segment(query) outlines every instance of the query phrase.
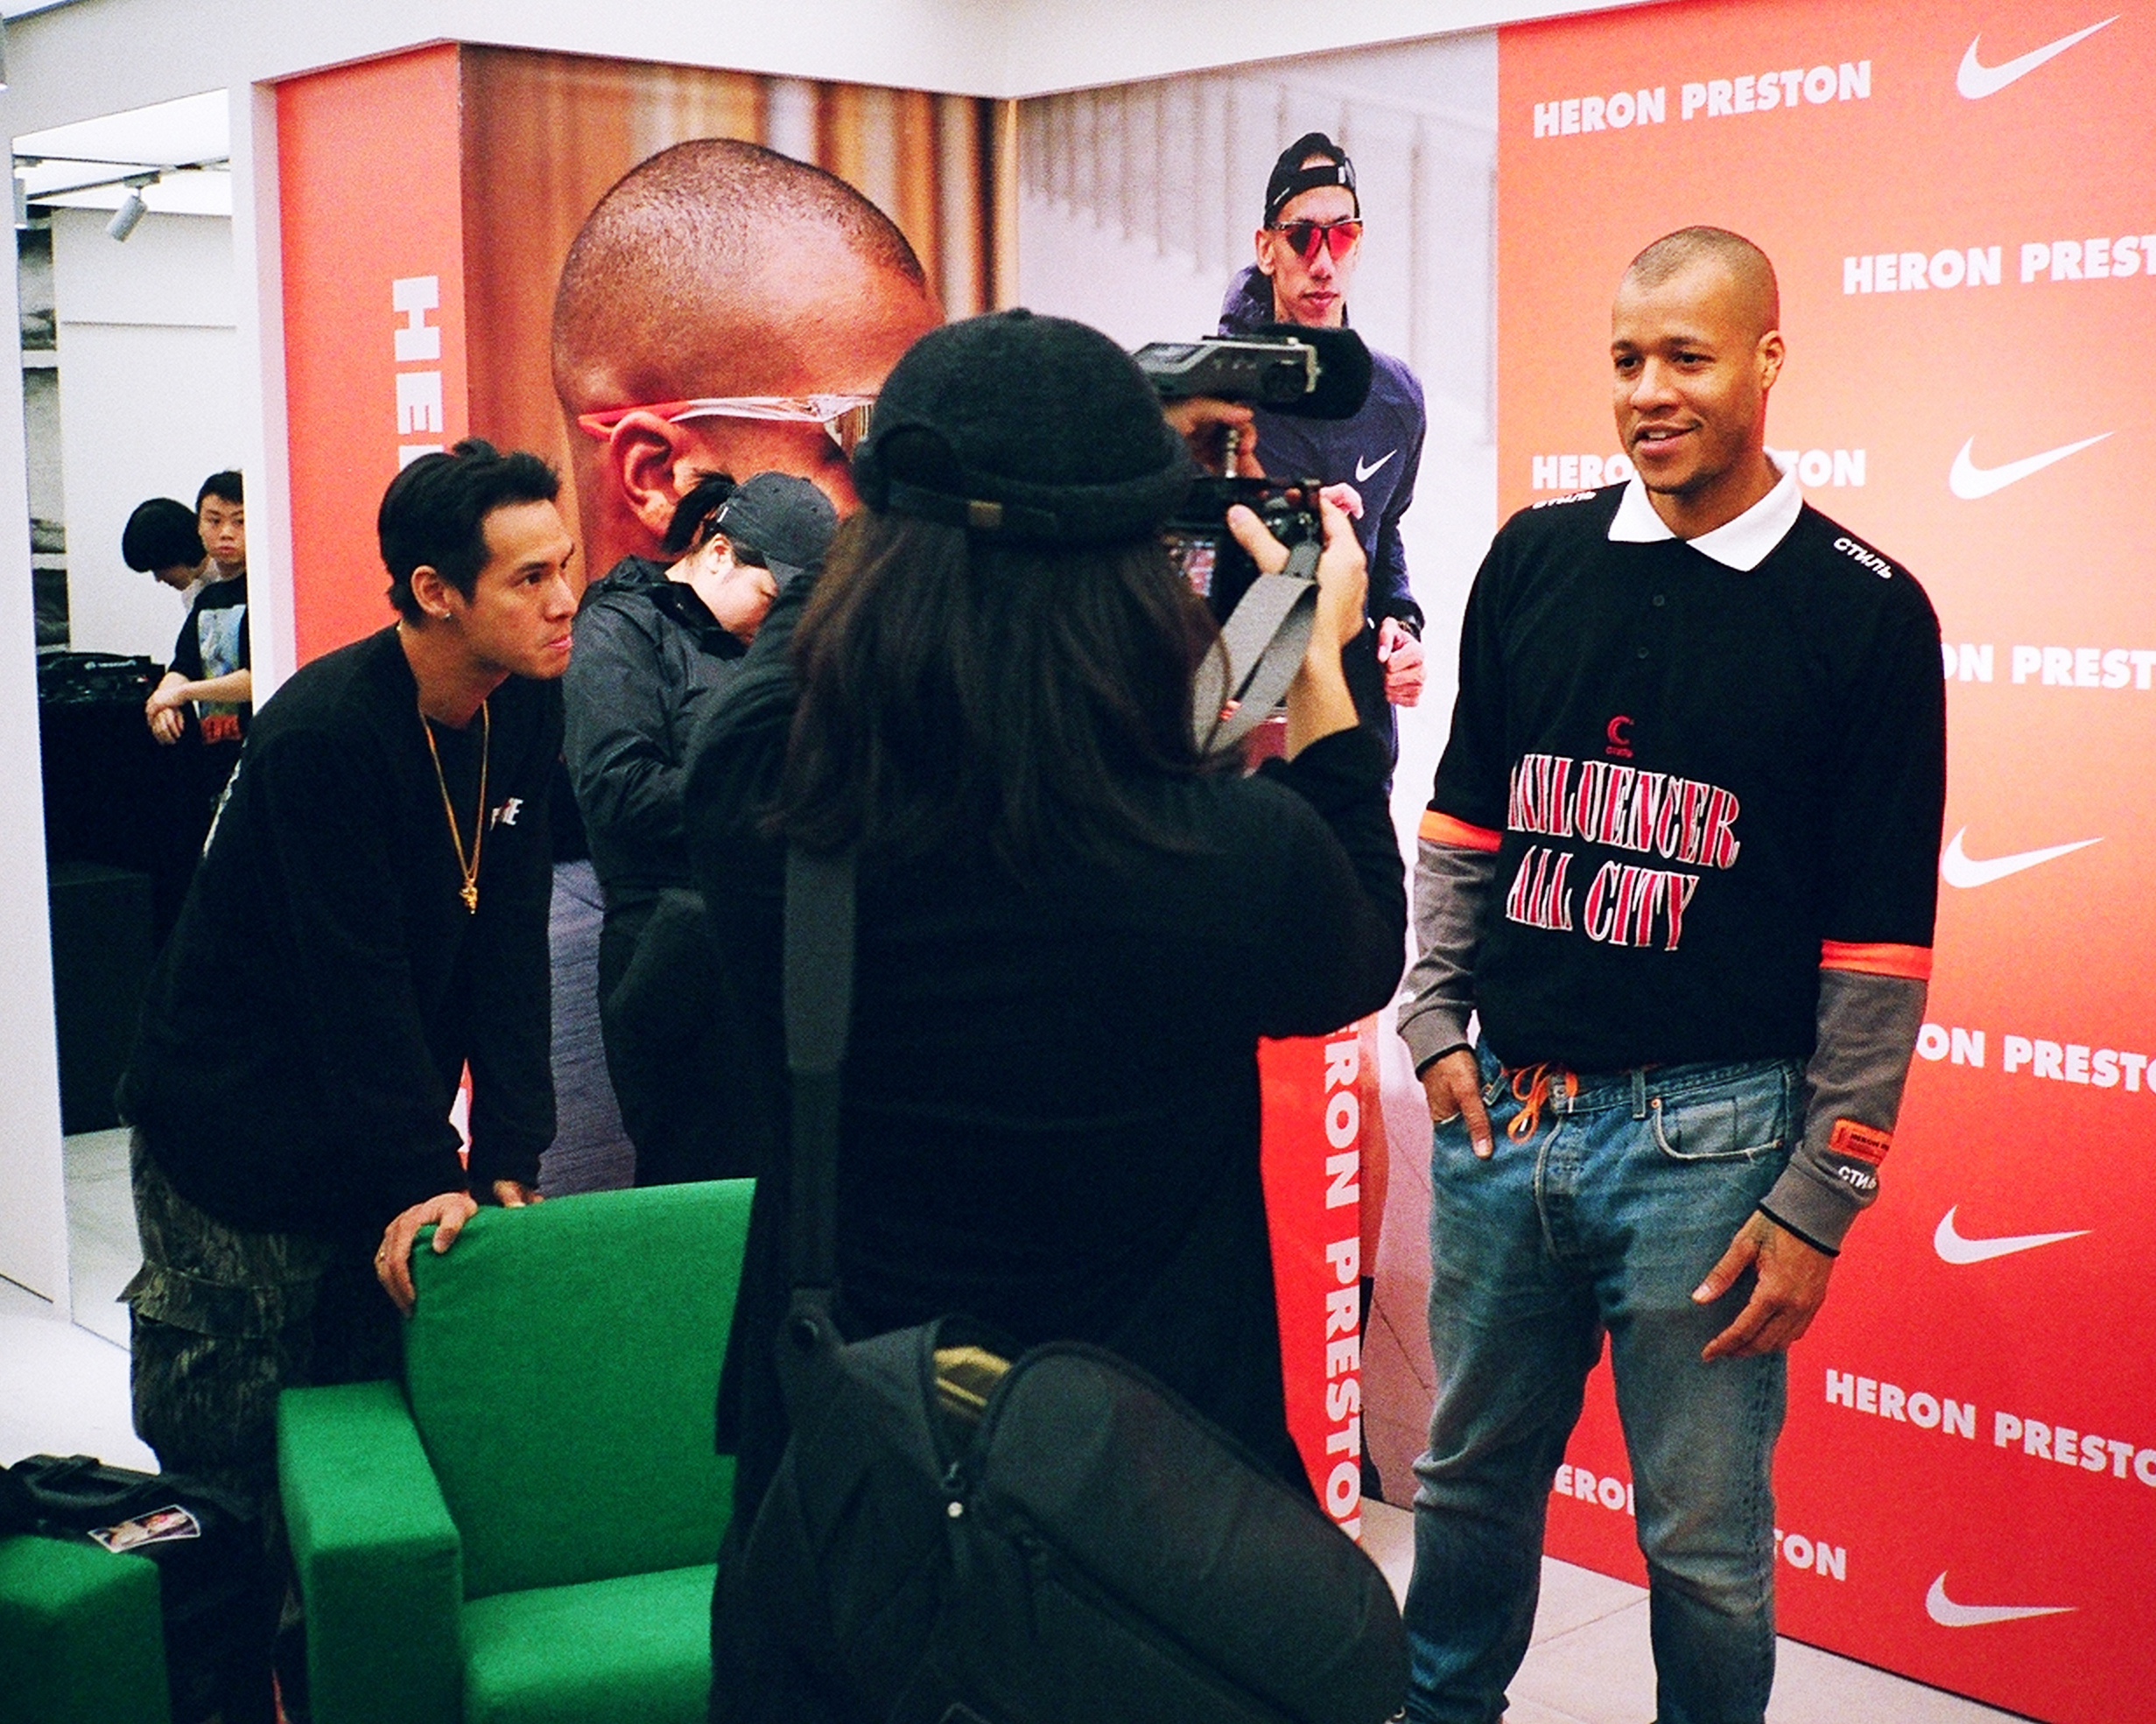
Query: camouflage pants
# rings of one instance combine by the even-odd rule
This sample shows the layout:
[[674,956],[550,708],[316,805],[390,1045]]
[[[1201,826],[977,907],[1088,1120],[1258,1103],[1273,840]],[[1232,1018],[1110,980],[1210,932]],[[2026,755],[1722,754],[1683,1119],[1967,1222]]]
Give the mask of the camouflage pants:
[[398,1376],[400,1340],[398,1314],[371,1272],[372,1239],[338,1244],[302,1235],[248,1232],[226,1226],[182,1198],[158,1167],[138,1129],[131,1140],[132,1185],[144,1264],[121,1296],[132,1311],[132,1396],[135,1427],[167,1471],[186,1471],[259,1503],[272,1536],[278,1523],[275,1494],[276,1400],[282,1389]]

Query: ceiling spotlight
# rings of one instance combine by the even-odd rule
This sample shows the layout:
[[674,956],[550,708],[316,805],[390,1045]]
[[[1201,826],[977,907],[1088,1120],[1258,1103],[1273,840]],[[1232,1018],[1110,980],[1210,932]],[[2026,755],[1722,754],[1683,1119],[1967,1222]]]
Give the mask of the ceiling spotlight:
[[114,241],[124,242],[131,235],[148,211],[142,194],[143,190],[157,182],[158,175],[148,175],[128,180],[128,196],[107,225],[106,231]]

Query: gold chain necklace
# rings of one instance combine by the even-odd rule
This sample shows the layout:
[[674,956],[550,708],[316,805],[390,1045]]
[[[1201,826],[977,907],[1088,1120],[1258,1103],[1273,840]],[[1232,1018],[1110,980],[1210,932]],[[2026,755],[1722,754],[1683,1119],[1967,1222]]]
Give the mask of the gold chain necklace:
[[485,826],[488,757],[490,750],[490,715],[487,701],[483,700],[480,710],[482,721],[482,752],[474,841],[467,861],[432,731],[422,707],[419,713],[441,793],[444,808],[462,881],[459,894],[468,914],[475,915],[478,902],[478,879]]

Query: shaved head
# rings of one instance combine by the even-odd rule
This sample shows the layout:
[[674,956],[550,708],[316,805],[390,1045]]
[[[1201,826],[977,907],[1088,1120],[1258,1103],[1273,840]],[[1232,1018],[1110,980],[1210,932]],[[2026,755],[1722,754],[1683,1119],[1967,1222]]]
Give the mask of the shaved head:
[[571,248],[557,289],[551,351],[555,389],[569,423],[579,509],[594,571],[628,553],[657,557],[674,508],[704,473],[791,473],[822,486],[842,509],[853,501],[845,457],[820,426],[706,417],[677,423],[662,415],[634,413],[606,440],[579,431],[579,416],[705,398],[873,394],[911,342],[943,320],[935,294],[910,244],[886,214],[835,175],[748,142],[696,138],[665,150],[633,169],[600,200]]
[[790,392],[792,386],[770,381],[769,361],[744,347],[775,335],[797,346],[787,327],[803,320],[828,324],[833,290],[878,276],[931,302],[925,274],[909,242],[890,219],[849,185],[825,171],[738,139],[697,139],[666,149],[631,171],[602,198],[580,231],[563,267],[552,323],[552,362],[557,391],[571,412],[691,395]]
[[1623,283],[1649,292],[1691,269],[1703,264],[1718,266],[1731,279],[1735,293],[1730,308],[1754,338],[1780,327],[1779,285],[1771,261],[1755,243],[1731,231],[1710,226],[1694,226],[1663,236],[1640,252],[1628,267]]

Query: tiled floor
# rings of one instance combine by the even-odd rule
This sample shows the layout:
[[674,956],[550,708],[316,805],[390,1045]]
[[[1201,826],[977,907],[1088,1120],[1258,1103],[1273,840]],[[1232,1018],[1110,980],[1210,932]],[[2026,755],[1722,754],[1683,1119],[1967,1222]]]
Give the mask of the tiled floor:
[[55,1321],[46,1302],[9,1282],[0,1279],[0,1462],[11,1463],[31,1453],[91,1454],[118,1466],[155,1469],[155,1457],[133,1434],[128,1395],[127,1312],[114,1300],[141,1261],[135,1234],[127,1169],[127,1132],[113,1131],[78,1135],[65,1141],[65,1160],[74,1321]]
[[[111,1463],[151,1469],[155,1461],[132,1433],[129,1412],[126,1312],[113,1301],[138,1264],[128,1182],[126,1133],[111,1132],[71,1138],[65,1147],[74,1321],[55,1321],[41,1300],[0,1280],[0,1463],[34,1453],[96,1454]],[[1531,1651],[1512,1686],[1508,1724],[1645,1724],[1654,1713],[1644,1590],[1566,1564],[1547,1560]],[[1770,1724],[1984,1724],[2009,1715],[1785,1640]],[[1399,1594],[1404,1589],[1412,1558],[1412,1517],[1374,1503],[1365,1509],[1365,1540]]]
[[[1654,1717],[1654,1673],[1648,1643],[1647,1594],[1644,1588],[1545,1558],[1539,1608],[1527,1657],[1511,1686],[1506,1724],[1646,1724]],[[1767,1724],[1978,1724],[2012,1719],[2011,1715],[1784,1639],[1780,1643],[1776,1685]],[[1403,1594],[1412,1559],[1412,1517],[1402,1510],[1366,1502],[1363,1539],[1399,1594]]]

